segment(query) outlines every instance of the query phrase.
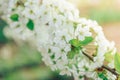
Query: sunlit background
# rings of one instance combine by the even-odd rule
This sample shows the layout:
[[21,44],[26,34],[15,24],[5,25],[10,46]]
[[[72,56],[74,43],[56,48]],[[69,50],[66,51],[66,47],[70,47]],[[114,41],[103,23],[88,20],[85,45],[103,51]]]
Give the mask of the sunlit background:
[[[44,64],[41,60],[41,56],[39,52],[35,49],[27,46],[26,44],[18,46],[12,39],[8,39],[4,36],[3,31],[4,27],[8,24],[4,22],[4,21],[0,19],[0,80],[73,80],[73,78],[71,77],[64,76],[60,76],[58,73],[58,71],[53,72],[47,67]],[[112,41],[115,41],[118,52],[120,52],[120,0],[70,0],[80,11],[80,15],[81,17],[85,17],[89,19],[96,20],[103,28],[105,34],[108,39]]]

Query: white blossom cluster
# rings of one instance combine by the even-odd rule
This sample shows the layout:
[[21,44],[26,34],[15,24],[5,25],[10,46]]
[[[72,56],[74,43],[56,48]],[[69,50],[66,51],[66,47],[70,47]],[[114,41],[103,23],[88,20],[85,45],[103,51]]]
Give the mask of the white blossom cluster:
[[[2,11],[8,8],[8,4],[9,0],[0,0],[0,15],[1,15],[4,13],[2,12],[6,13],[4,12],[6,11]],[[0,16],[0,17],[1,17],[2,16]]]
[[[109,42],[105,37],[101,27],[94,21],[88,20],[80,17],[79,15],[79,11],[71,4],[66,0],[12,0],[8,1],[8,7],[5,12],[2,6],[0,10],[3,10],[4,12],[3,18],[6,20],[11,29],[10,30],[12,37],[16,40],[21,40],[30,42],[32,44],[36,45],[36,46],[41,53],[41,54],[43,56],[43,60],[47,66],[48,65],[52,70],[59,70],[61,75],[65,75],[66,74],[70,76],[73,75],[75,80],[84,80],[84,76],[88,77],[91,80],[114,80],[117,78],[113,74],[106,70],[104,70],[104,79],[99,74],[101,73],[99,70],[103,64],[107,64],[105,65],[112,67],[110,68],[114,68],[114,61],[112,60],[107,62],[105,54],[113,55],[116,51],[115,47],[113,42]],[[82,53],[85,53],[92,57],[93,57],[93,61],[91,60],[85,55]],[[8,31],[4,31],[9,35]],[[4,0],[3,3],[2,2],[0,3],[4,5]]]

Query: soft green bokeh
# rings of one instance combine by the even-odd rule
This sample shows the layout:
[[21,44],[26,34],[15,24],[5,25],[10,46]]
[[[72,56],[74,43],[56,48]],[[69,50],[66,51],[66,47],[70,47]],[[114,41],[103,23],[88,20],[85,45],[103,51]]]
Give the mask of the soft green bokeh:
[[98,23],[103,24],[109,23],[120,22],[120,11],[114,10],[108,10],[104,9],[106,10],[103,9],[101,10],[91,10],[89,11],[87,16],[89,16],[87,17],[93,20],[96,20]]

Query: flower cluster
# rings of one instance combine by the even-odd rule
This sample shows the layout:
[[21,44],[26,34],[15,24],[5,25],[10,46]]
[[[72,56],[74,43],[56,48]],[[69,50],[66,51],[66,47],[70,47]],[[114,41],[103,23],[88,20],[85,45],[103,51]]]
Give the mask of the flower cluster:
[[[7,9],[8,8],[8,2],[9,2],[9,0],[0,0],[0,15],[3,15],[3,11],[4,13],[7,11],[4,11],[4,9]],[[1,17],[1,16],[0,16]]]
[[[102,29],[97,23],[97,22],[85,19],[80,17],[79,15],[79,11],[71,4],[66,0],[10,0],[7,9],[4,13],[3,17],[7,22],[9,25],[11,29],[10,30],[13,38],[19,40],[27,41],[35,45],[41,53],[41,54],[44,58],[42,59],[45,63],[47,65],[53,70],[59,70],[61,75],[65,75],[65,74],[74,76],[74,80],[84,80],[85,76],[92,80],[115,80],[116,78],[117,77],[105,69],[101,70],[104,64],[112,68],[114,68],[114,63],[113,59],[107,59],[106,57],[110,56],[112,57],[116,52],[116,50],[113,42],[109,42],[105,37],[103,33]],[[85,55],[86,54],[91,57],[92,57],[92,60],[88,59],[90,58]]]

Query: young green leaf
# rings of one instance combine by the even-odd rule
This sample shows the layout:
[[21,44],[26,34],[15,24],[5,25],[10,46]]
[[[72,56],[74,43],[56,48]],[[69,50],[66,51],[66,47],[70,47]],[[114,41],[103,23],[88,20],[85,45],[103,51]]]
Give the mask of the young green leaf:
[[12,14],[10,17],[11,20],[14,21],[18,21],[19,19],[19,15],[17,14]]
[[67,54],[69,55],[67,55],[69,59],[71,59],[76,55],[74,54],[78,54],[80,50],[81,48],[82,50],[82,46],[84,46],[90,43],[91,41],[92,43],[93,38],[91,37],[86,37],[84,41],[81,41],[77,39],[73,39],[68,42],[71,44],[71,51]]
[[69,41],[70,44],[75,47],[80,47],[79,40],[77,39],[73,39]]
[[28,23],[25,25],[29,28],[27,29],[34,30],[34,24],[33,20],[29,19]]
[[120,76],[119,75],[118,80],[120,80]]
[[79,53],[79,50],[82,48],[78,47],[72,47],[71,51],[69,51],[67,55],[69,59],[73,59],[75,55]]
[[106,60],[109,64],[114,58],[112,54],[111,53],[111,52],[109,52],[105,54],[105,62]]
[[114,63],[116,71],[120,74],[120,54],[116,53],[114,59]]
[[108,79],[104,74],[103,72],[99,73],[98,72],[98,77],[104,80],[108,80]]
[[83,46],[88,44],[93,41],[93,38],[91,37],[85,37],[85,40],[81,41],[80,42],[81,45]]
[[69,51],[67,55],[68,58],[71,59],[73,58],[75,54],[74,51]]

